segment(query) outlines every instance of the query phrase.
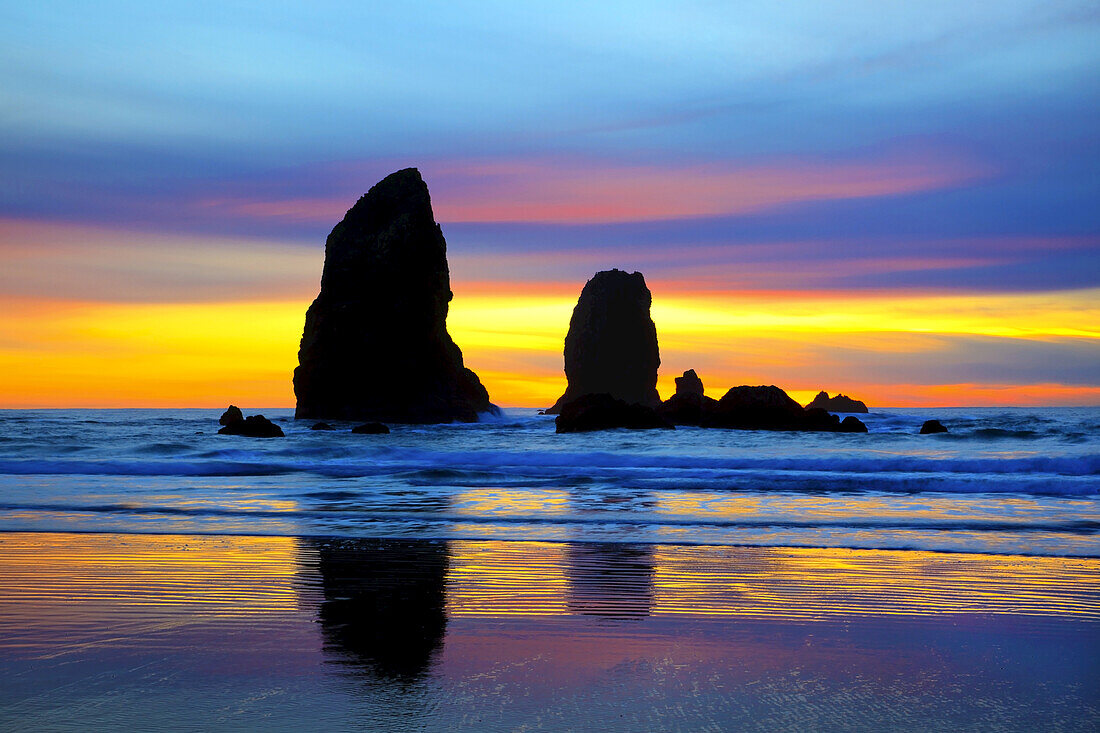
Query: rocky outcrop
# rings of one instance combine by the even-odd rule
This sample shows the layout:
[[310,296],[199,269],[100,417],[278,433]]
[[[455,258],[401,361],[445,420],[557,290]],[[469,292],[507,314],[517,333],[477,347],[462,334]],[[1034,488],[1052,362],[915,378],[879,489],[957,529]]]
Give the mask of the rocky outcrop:
[[868,409],[865,403],[846,396],[842,394],[838,394],[831,398],[827,392],[821,391],[815,397],[806,407],[807,409],[818,408],[832,412],[847,413],[868,413]]
[[374,420],[403,423],[474,422],[480,413],[496,411],[476,374],[464,367],[462,355],[445,328],[451,294],[445,240],[434,217],[427,187],[417,169],[411,168],[392,173],[360,198],[328,235],[320,293],[308,309],[293,383],[297,399],[296,418]]
[[775,386],[751,386],[743,385],[731,389],[718,401],[717,410],[711,415],[707,424],[711,426],[744,429],[787,430],[813,429],[824,422],[820,411],[805,411],[781,389]]
[[840,428],[840,432],[859,433],[866,433],[868,430],[865,424],[857,418],[852,415],[848,415],[841,421]]
[[628,403],[606,394],[587,394],[564,403],[556,420],[556,432],[561,433],[594,431],[620,428],[631,429],[672,429],[673,425],[648,406]]
[[607,395],[628,404],[654,408],[661,402],[656,387],[657,372],[660,362],[655,325],[650,316],[651,294],[641,273],[628,273],[614,269],[597,273],[585,284],[572,314],[564,348],[565,371],[568,382],[564,395],[546,413],[557,414],[570,402],[586,395]]
[[921,425],[920,434],[926,434],[949,433],[948,429],[943,424],[937,420],[927,420]]
[[674,424],[699,426],[707,423],[710,416],[717,410],[718,400],[705,396],[702,382],[694,370],[688,370],[680,377],[675,378],[676,393],[657,408],[659,414]]
[[335,430],[334,426],[328,423],[324,422],[318,422],[313,424],[310,429],[316,431],[331,431]]
[[854,416],[849,416],[842,422],[838,416],[819,408],[803,408],[781,389],[774,386],[741,386],[729,389],[720,401],[704,396],[701,381],[694,370],[690,370],[676,380],[677,392],[658,407],[658,414],[675,425],[684,425],[719,428],[758,430],[843,432],[867,432],[866,426]]
[[284,433],[280,427],[267,419],[262,415],[253,415],[240,420],[230,422],[219,430],[218,434],[262,438],[285,437]]
[[241,410],[236,405],[230,405],[220,417],[218,423],[224,427],[233,423],[244,421],[244,416]]
[[389,428],[384,424],[376,422],[369,422],[352,428],[352,433],[357,434],[386,434],[390,433]]
[[689,369],[683,373],[683,375],[674,379],[676,389],[674,393],[678,396],[690,397],[704,395],[704,385],[694,369]]

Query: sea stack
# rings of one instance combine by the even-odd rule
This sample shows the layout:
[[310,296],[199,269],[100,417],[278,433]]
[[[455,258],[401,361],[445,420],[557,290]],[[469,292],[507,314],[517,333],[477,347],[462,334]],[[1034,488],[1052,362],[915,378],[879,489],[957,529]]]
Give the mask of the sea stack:
[[605,394],[628,404],[654,408],[661,402],[656,388],[657,373],[660,362],[655,324],[650,315],[652,297],[641,272],[628,273],[613,269],[596,273],[584,286],[572,315],[564,347],[565,372],[568,382],[565,394],[546,413],[559,414],[564,405],[586,395]]
[[360,420],[401,423],[476,422],[479,413],[496,411],[476,374],[464,367],[462,355],[445,328],[451,298],[445,239],[434,218],[428,189],[418,170],[410,167],[387,176],[359,199],[327,237],[320,293],[308,309],[294,379],[298,418]]

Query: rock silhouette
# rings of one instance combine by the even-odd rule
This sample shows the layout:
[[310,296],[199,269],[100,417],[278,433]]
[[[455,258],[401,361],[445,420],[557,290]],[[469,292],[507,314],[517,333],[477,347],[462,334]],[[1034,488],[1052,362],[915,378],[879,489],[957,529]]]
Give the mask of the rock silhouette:
[[629,273],[613,269],[596,273],[583,288],[573,312],[564,346],[565,371],[568,382],[565,393],[546,414],[559,414],[569,402],[584,396],[604,394],[628,404],[654,408],[661,402],[656,387],[657,372],[660,362],[655,324],[650,317],[651,295],[640,272]]
[[328,423],[324,422],[317,422],[311,426],[310,430],[321,431],[332,431],[336,429]]
[[689,369],[680,377],[675,378],[676,395],[689,396],[702,396],[704,393],[704,385],[694,369]]
[[297,399],[296,418],[370,420],[401,423],[476,422],[478,413],[496,411],[476,374],[464,366],[461,352],[445,329],[451,294],[445,240],[433,214],[428,189],[418,170],[410,168],[389,175],[360,198],[327,237],[320,293],[308,309],[293,383]]
[[867,432],[866,426],[854,416],[849,416],[842,422],[838,416],[819,408],[803,408],[777,386],[742,386],[730,388],[720,401],[707,397],[702,392],[702,382],[692,369],[676,380],[677,392],[658,407],[658,413],[673,424],[718,428],[757,430],[842,432]]
[[248,437],[268,438],[273,437],[285,437],[281,428],[267,419],[262,415],[253,415],[243,419],[230,422],[220,429],[218,433],[224,435],[234,435]]
[[225,426],[244,420],[244,416],[241,410],[236,405],[230,405],[220,417],[219,420],[219,424]]
[[704,395],[703,383],[694,370],[684,371],[683,376],[675,378],[676,393],[657,408],[659,414],[674,424],[699,426],[705,424],[717,409],[718,401]]
[[840,428],[840,432],[864,433],[868,432],[866,425],[857,418],[852,415],[848,415],[841,421]]
[[386,434],[390,433],[389,428],[384,424],[377,422],[369,422],[352,428],[351,432],[355,434]]
[[814,408],[820,408],[831,412],[848,413],[867,413],[868,409],[865,403],[846,396],[842,394],[838,394],[831,398],[827,392],[821,390],[807,406],[807,409]]
[[945,426],[937,420],[927,420],[921,425],[920,434],[930,434],[945,433],[949,432]]
[[673,425],[648,406],[628,403],[606,394],[587,394],[565,403],[555,421],[557,433],[585,432],[620,428],[631,429],[673,429]]

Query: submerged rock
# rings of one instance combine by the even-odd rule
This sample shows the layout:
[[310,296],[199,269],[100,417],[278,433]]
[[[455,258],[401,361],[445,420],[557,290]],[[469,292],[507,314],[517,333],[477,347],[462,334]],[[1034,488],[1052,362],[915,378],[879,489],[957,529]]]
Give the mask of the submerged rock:
[[390,433],[389,428],[384,424],[376,422],[370,422],[352,428],[351,432],[357,434],[386,434]]
[[842,421],[840,425],[840,432],[859,433],[865,433],[869,431],[866,426],[861,420],[851,415],[847,415]]
[[244,417],[242,412],[236,405],[230,405],[221,416],[219,419],[219,424],[224,426],[243,421]]
[[445,240],[433,214],[428,189],[415,167],[390,174],[357,201],[328,236],[320,292],[308,310],[293,383],[297,400],[296,417],[322,419],[364,419],[406,423],[475,422],[479,413],[496,411],[476,374],[464,366],[461,352],[445,329],[451,295]]
[[815,397],[807,406],[807,409],[814,408],[820,408],[831,412],[848,413],[868,413],[868,408],[863,402],[841,394],[831,397],[825,391],[821,391]]
[[628,273],[613,269],[596,273],[583,288],[573,312],[564,346],[565,371],[568,382],[565,393],[546,414],[560,414],[567,403],[587,395],[605,395],[628,404],[654,408],[661,402],[656,388],[657,372],[660,362],[655,324],[650,316],[651,294],[640,272]]
[[941,423],[937,420],[927,420],[921,425],[920,434],[926,434],[949,433],[948,429]]
[[311,426],[310,430],[321,431],[332,431],[336,429],[328,423],[324,422],[318,422]]
[[615,398],[608,394],[587,394],[565,403],[556,419],[556,432],[561,433],[594,431],[620,428],[631,429],[672,429],[673,425],[666,420],[654,409],[645,405],[631,404]]
[[262,415],[252,415],[242,420],[230,423],[217,432],[223,435],[234,435],[248,437],[268,438],[275,437],[285,437],[284,433],[280,427],[267,419]]

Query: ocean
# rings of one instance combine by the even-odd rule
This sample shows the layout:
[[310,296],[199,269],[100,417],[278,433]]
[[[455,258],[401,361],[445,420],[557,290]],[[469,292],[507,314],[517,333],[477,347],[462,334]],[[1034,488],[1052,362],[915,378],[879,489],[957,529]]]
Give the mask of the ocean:
[[[389,435],[351,435],[350,424],[336,423],[337,432],[313,431],[287,409],[258,410],[283,427],[285,439],[257,439],[217,435],[219,409],[0,410],[0,531],[88,532],[525,541],[917,550],[1043,556],[1100,557],[1100,408],[878,409],[863,417],[868,434],[757,432],[682,427],[672,431],[619,431],[557,435],[552,417],[517,409],[473,425],[395,426]],[[947,435],[918,435],[919,425],[934,417],[951,429]]]

